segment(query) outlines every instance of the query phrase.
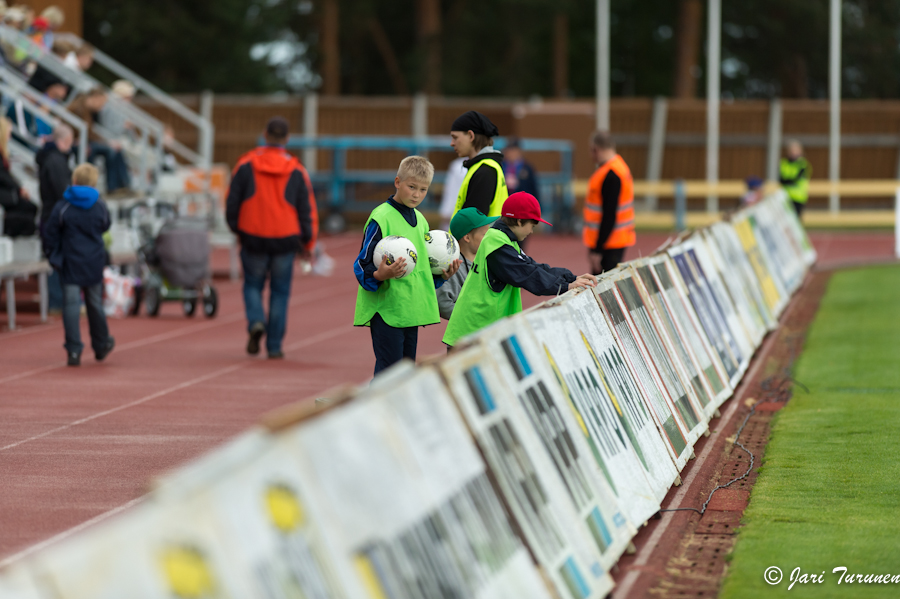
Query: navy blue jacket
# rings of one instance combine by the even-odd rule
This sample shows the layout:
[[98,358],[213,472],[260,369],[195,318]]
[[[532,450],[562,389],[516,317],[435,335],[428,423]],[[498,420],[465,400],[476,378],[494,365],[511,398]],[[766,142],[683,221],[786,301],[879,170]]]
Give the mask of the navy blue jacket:
[[[553,267],[537,262],[523,253],[519,253],[512,246],[504,245],[494,251],[487,257],[488,275],[489,283],[493,291],[500,292],[507,285],[524,289],[537,296],[549,296],[565,293],[568,289],[568,285],[576,280],[576,276],[569,270],[561,267]],[[506,224],[498,220],[491,226],[508,236],[515,243],[517,239]]]
[[99,194],[95,188],[83,186],[70,186],[63,195],[63,199],[55,205],[46,225],[44,242],[50,264],[61,273],[62,283],[84,287],[91,286],[102,283],[104,269],[106,262],[106,253],[102,236],[110,227],[110,217],[106,206],[99,198]]

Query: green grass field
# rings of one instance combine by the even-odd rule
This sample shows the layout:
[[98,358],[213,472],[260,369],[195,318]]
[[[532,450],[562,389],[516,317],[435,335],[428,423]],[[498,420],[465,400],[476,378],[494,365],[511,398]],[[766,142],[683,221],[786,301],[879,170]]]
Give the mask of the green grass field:
[[[900,597],[900,268],[892,266],[840,272],[833,276],[809,334],[805,350],[795,366],[794,377],[810,388],[810,394],[796,388],[792,399],[776,417],[760,475],[754,487],[721,595],[723,599],[770,597]],[[846,582],[850,574],[896,575],[896,584]],[[792,572],[797,566],[806,574],[821,576],[824,582],[790,585]],[[764,582],[764,570],[775,565],[783,571],[783,581],[773,586]],[[842,584],[831,570],[842,566],[848,568]]]

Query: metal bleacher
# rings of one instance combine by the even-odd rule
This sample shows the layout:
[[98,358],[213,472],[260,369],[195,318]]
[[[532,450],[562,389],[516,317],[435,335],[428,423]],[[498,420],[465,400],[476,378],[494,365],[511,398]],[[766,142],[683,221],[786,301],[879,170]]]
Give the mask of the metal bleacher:
[[[190,206],[191,213],[209,216],[211,228],[220,241],[219,245],[234,246],[230,232],[215,231],[224,225],[224,218],[206,188],[198,192],[189,192],[173,183],[181,180],[163,171],[166,151],[174,155],[181,169],[199,170],[206,182],[212,160],[214,130],[210,120],[196,113],[100,50],[94,49],[94,63],[117,78],[129,80],[135,89],[198,130],[198,146],[195,150],[172,138],[166,139],[166,123],[139,107],[112,94],[106,85],[87,73],[70,68],[57,57],[18,30],[0,24],[0,41],[15,48],[18,55],[25,56],[32,69],[24,73],[7,64],[0,65],[0,92],[4,114],[10,113],[14,121],[22,114],[39,115],[42,120],[52,125],[63,122],[73,127],[78,140],[76,155],[79,163],[87,160],[89,144],[86,124],[66,108],[80,94],[99,88],[107,92],[107,102],[104,109],[130,125],[137,160],[128,163],[134,174],[132,192],[116,198],[106,198],[113,220],[113,254],[120,257],[120,263],[132,260],[137,241],[135,215],[152,220],[171,214],[172,210],[157,210],[157,206],[172,208]],[[33,136],[20,122],[14,122],[15,142],[11,143],[12,171],[37,201],[38,191],[34,152],[44,141]],[[71,90],[65,100],[57,104],[29,86],[27,73],[36,67],[44,69],[67,85]],[[90,129],[104,142],[116,141],[115,135],[93,122]],[[76,36],[60,33],[57,37],[71,42],[77,47],[86,42]]]

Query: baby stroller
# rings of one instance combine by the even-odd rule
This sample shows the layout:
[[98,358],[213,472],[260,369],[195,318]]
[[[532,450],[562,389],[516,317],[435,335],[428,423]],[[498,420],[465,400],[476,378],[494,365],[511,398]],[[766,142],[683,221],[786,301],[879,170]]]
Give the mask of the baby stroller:
[[142,293],[146,311],[149,316],[157,316],[164,301],[181,301],[185,315],[190,317],[195,314],[198,303],[202,303],[204,314],[210,318],[217,314],[218,300],[216,291],[210,282],[209,262],[210,254],[207,220],[195,217],[177,217],[167,221],[161,228],[155,239],[140,249],[140,255],[146,267],[142,281]]

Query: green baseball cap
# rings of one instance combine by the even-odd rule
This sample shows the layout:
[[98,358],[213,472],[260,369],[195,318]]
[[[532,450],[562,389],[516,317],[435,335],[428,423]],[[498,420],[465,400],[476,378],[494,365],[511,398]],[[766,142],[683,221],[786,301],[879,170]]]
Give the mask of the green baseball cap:
[[500,217],[491,217],[485,216],[479,209],[472,207],[459,210],[453,217],[450,223],[450,233],[458,240],[459,240],[474,229],[490,224],[497,220]]

